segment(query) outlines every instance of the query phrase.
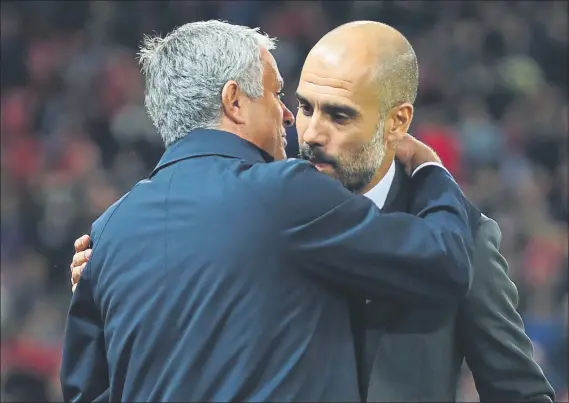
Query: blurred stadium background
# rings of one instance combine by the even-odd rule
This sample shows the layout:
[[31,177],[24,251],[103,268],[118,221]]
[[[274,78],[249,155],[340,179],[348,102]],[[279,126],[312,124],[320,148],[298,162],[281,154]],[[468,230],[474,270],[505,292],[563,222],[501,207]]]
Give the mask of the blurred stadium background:
[[[416,50],[420,66],[420,87],[412,133],[434,146],[470,198],[489,216],[499,221],[503,235],[501,250],[510,263],[510,273],[520,292],[519,308],[535,347],[535,354],[557,392],[559,401],[567,401],[567,239],[568,203],[567,2],[385,1],[366,2],[218,1],[107,2],[3,1],[1,17],[1,319],[2,338],[1,363],[2,401],[59,401],[58,365],[65,316],[70,296],[69,266],[74,238],[88,231],[93,220],[154,167],[164,149],[143,107],[143,84],[134,55],[143,33],[163,33],[190,21],[215,18],[260,28],[280,40],[275,55],[286,83],[286,104],[295,111],[294,94],[304,57],[322,35],[339,24],[356,19],[373,19],[393,25],[407,36]],[[458,400],[475,402],[478,397],[466,367]],[[296,132],[289,130],[289,157],[297,154]]]

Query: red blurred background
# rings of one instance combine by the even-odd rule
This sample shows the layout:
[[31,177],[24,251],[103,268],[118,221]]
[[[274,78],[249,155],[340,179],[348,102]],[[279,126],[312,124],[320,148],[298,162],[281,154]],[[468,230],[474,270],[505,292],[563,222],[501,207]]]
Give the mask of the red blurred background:
[[[421,79],[412,133],[432,145],[472,199],[487,215],[499,221],[503,234],[501,250],[508,260],[511,275],[520,292],[520,310],[536,349],[536,356],[556,390],[560,401],[567,401],[567,246],[568,196],[567,159],[568,120],[567,91],[567,2],[380,1],[294,2],[290,1],[126,2],[86,1],[81,2],[24,1],[2,2],[1,25],[1,253],[1,320],[2,336],[1,365],[2,401],[59,401],[58,369],[61,339],[70,294],[69,267],[74,239],[89,231],[92,221],[155,165],[164,148],[143,107],[143,83],[134,55],[143,33],[164,33],[189,21],[217,18],[257,27],[280,39],[275,55],[285,80],[288,107],[295,108],[294,94],[304,57],[320,36],[341,23],[356,19],[372,19],[393,25],[407,36],[418,54]],[[477,401],[477,395],[466,367],[458,400]],[[297,155],[296,132],[289,130],[289,156]]]

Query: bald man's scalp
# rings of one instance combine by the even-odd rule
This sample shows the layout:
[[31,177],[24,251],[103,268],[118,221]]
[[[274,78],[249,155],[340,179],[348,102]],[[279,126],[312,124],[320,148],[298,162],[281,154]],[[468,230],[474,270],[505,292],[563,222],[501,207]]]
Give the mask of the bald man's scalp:
[[378,62],[378,67],[376,79],[379,89],[379,94],[381,102],[381,114],[384,116],[391,109],[403,103],[408,103],[413,104],[417,97],[419,74],[417,58],[415,53],[410,43],[402,36],[403,41],[395,46],[393,53],[384,55]]
[[329,32],[321,39],[320,43],[333,42],[337,43],[356,39],[361,50],[366,50],[375,55],[377,67],[375,80],[378,86],[378,93],[381,104],[381,113],[383,117],[390,109],[403,103],[413,104],[416,100],[419,75],[417,58],[412,46],[402,33],[387,24],[374,21],[354,21],[342,25]]

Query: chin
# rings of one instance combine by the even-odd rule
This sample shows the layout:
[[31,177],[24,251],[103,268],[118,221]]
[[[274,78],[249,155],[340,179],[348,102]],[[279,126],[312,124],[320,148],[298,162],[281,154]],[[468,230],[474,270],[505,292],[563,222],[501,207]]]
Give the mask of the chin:
[[280,160],[284,160],[287,159],[286,151],[285,151],[284,147],[280,147],[274,154],[273,152],[273,157],[276,161]]

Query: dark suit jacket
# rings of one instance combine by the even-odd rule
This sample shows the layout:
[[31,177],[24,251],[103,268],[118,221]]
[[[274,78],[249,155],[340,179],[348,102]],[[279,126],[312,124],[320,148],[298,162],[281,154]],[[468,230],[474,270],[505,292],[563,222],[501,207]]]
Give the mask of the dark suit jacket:
[[361,324],[350,321],[350,300],[402,294],[407,302],[434,306],[456,305],[468,290],[471,277],[470,259],[473,249],[471,226],[477,217],[451,177],[439,168],[424,168],[411,182],[415,196],[408,214],[384,214],[367,198],[349,193],[338,181],[318,172],[309,162],[297,160],[272,162],[268,155],[250,143],[228,132],[200,129],[169,147],[155,170],[103,214],[92,226],[93,255],[85,268],[72,299],[66,328],[61,374],[64,400],[164,401],[358,401],[366,386],[361,383]]
[[[553,389],[532,357],[532,345],[525,333],[522,320],[516,310],[518,299],[516,287],[509,278],[507,262],[499,252],[501,234],[497,223],[482,215],[476,226],[474,263],[475,273],[470,293],[455,310],[452,316],[447,316],[443,319],[453,318],[436,330],[429,322],[429,309],[408,308],[403,305],[397,310],[389,310],[382,306],[367,306],[375,312],[367,314],[381,318],[384,325],[386,316],[391,315],[391,323],[386,330],[378,328],[369,332],[368,355],[373,363],[368,396],[368,402],[400,402],[404,401],[455,402],[461,366],[465,358],[471,370],[482,402],[551,401],[554,397]],[[407,177],[398,165],[398,172],[384,208],[385,211],[408,211],[410,192]]]

